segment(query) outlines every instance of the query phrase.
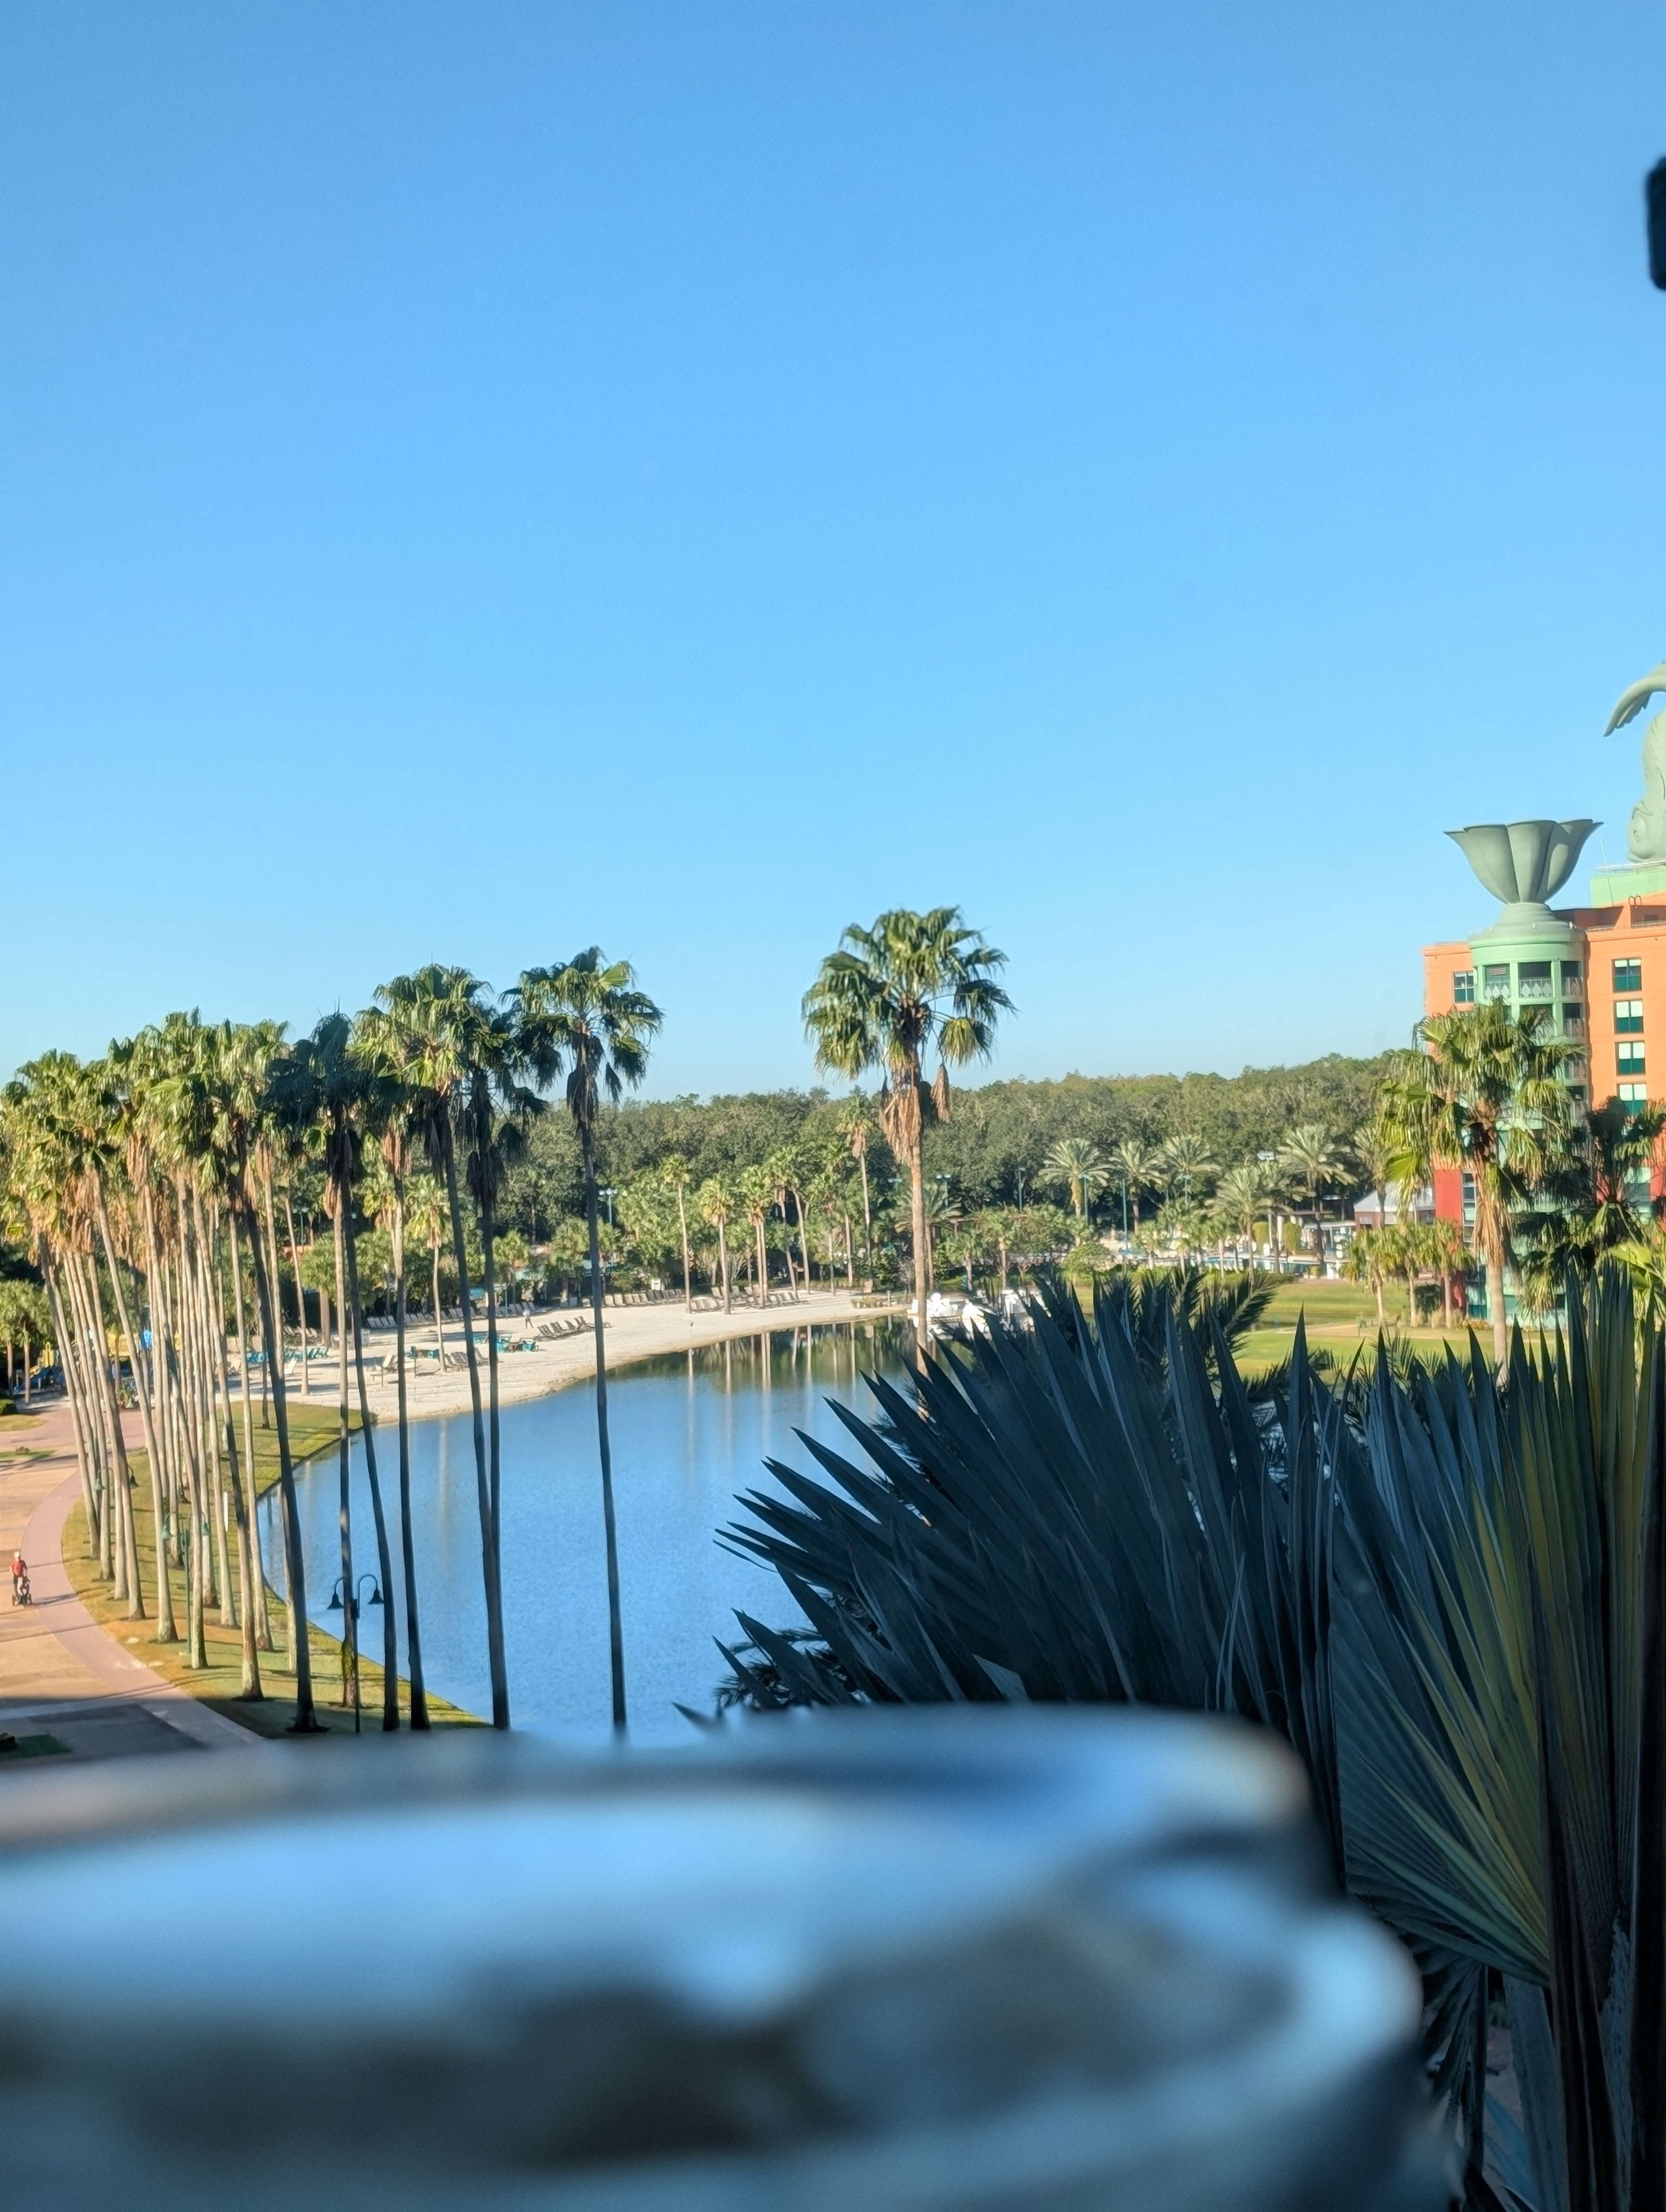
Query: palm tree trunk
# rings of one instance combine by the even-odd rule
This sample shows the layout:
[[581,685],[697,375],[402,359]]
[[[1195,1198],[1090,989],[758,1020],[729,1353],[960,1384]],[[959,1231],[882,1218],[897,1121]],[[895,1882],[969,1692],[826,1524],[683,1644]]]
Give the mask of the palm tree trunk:
[[256,1650],[273,1650],[258,1522],[258,1497],[254,1444],[252,1395],[248,1379],[249,1344],[236,1212],[228,1208],[228,1224],[234,1294],[234,1312],[242,1359],[241,1398],[246,1466],[245,1482],[246,1534],[251,1553],[250,1570],[253,1609],[252,1629]]
[[[101,1177],[94,1175],[93,1189],[98,1229],[116,1304],[119,1328],[127,1342],[151,1476],[154,1499],[160,1500],[159,1462],[145,1366],[110,1233],[108,1215]],[[131,1546],[132,1590],[128,1618],[145,1618],[143,1594],[140,1589],[136,1538]],[[157,1514],[156,1527],[159,1580],[163,1577],[161,1564],[161,1516]],[[167,1616],[167,1635],[159,1635],[159,1640],[173,1641],[171,1613]],[[125,1516],[131,1521],[131,1496],[125,1500]],[[159,1613],[167,1609],[165,1598],[159,1607]],[[119,1432],[119,1410],[116,1417]]]
[[480,1378],[473,1329],[465,1249],[453,1147],[447,1125],[443,1138],[443,1164],[459,1285],[460,1308],[470,1381],[492,1701],[492,1725],[502,1730],[509,1727],[509,1707],[502,1615],[496,1566]]
[[165,1509],[164,1486],[167,1480],[166,1448],[171,1358],[152,1193],[147,1178],[142,1209],[146,1245],[147,1274],[152,1340],[151,1370],[155,1393],[155,1417],[146,1430],[150,1462],[156,1580],[157,1623],[155,1640],[166,1644],[178,1641],[167,1567],[167,1533],[171,1517]]
[[692,1311],[691,1276],[689,1239],[684,1185],[680,1182],[677,1188],[684,1276],[685,1311]]
[[727,1243],[726,1224],[721,1218],[717,1223],[724,1310],[727,1315],[732,1312],[732,1290],[729,1257]]
[[[310,1376],[307,1361],[307,1329],[305,1303],[305,1288],[302,1279],[293,1215],[292,1191],[285,1185],[285,1205],[287,1237],[296,1295],[301,1389],[303,1397],[310,1396]],[[281,1289],[274,1273],[274,1292],[281,1297]],[[271,1191],[268,1184],[268,1199],[270,1206]],[[275,1229],[272,1240],[276,1248]]]
[[[498,1617],[502,1620],[501,1548],[501,1459],[498,1331],[495,1270],[495,1224],[489,1195],[479,1204],[483,1243],[488,1327],[489,1483],[491,1530],[491,1561]],[[489,1188],[483,1174],[482,1189]]]
[[917,1130],[909,1150],[913,1253],[912,1268],[916,1306],[915,1328],[915,1363],[923,1370],[927,1364],[928,1334],[927,1267],[927,1235],[923,1187],[922,1144]]
[[212,1500],[217,1587],[222,1626],[239,1626],[238,1612],[232,1588],[226,1523],[225,1494],[222,1481],[220,1442],[223,1429],[219,1410],[223,1404],[226,1420],[230,1419],[229,1394],[226,1381],[227,1346],[218,1256],[218,1210],[214,1209],[203,1244],[207,1273],[205,1286],[205,1317],[210,1334],[210,1357],[207,1370],[210,1389],[210,1414],[214,1443]]
[[805,1291],[807,1294],[812,1287],[812,1270],[807,1243],[804,1201],[801,1191],[793,1186],[793,1194],[796,1212],[803,1269]]
[[[397,1196],[393,1232],[393,1250],[396,1274],[396,1340],[400,1510],[403,1577],[404,1588],[410,1694],[410,1728],[426,1732],[429,1729],[419,1628],[411,1505],[410,1441],[405,1361],[406,1323],[406,1272],[403,1194]],[[385,1590],[385,1599],[392,1605],[392,1592]]]
[[1475,1205],[1474,1238],[1484,1261],[1495,1366],[1502,1377],[1508,1361],[1508,1336],[1505,1320],[1505,1273],[1507,1246],[1505,1227],[1499,1195],[1490,1187],[1487,1173],[1482,1168],[1474,1176]]
[[[337,1332],[338,1462],[338,1531],[343,1622],[344,1698],[350,1696],[356,1734],[359,1731],[361,1714],[358,1663],[356,1608],[351,1540],[350,1481],[350,1431],[347,1332],[344,1326]],[[344,1318],[345,1309],[344,1215],[350,1200],[338,1186],[332,1222],[332,1243],[337,1314]]]
[[79,1364],[82,1370],[89,1437],[94,1446],[99,1498],[96,1534],[100,1579],[115,1583],[119,1563],[115,1541],[116,1497],[106,1389],[101,1366],[103,1357],[92,1322],[79,1254],[71,1249],[65,1254],[65,1279],[76,1324]]
[[252,1206],[245,1218],[253,1261],[264,1347],[273,1379],[273,1404],[279,1450],[279,1477],[285,1558],[286,1603],[291,1668],[296,1681],[295,1733],[319,1732],[313,1696],[305,1593],[304,1559],[287,1419],[287,1392],[281,1364],[273,1364],[278,1340],[274,1323],[273,1284],[269,1275]]
[[436,1242],[431,1246],[433,1304],[437,1368],[437,1371],[443,1372],[445,1366],[443,1322],[441,1302],[440,1272],[440,1244]]
[[[222,1399],[228,1482],[237,1540],[240,1637],[240,1697],[248,1701],[264,1701],[256,1642],[256,1601],[253,1558],[250,1540],[251,1511],[239,1463],[234,1412],[228,1387]],[[221,1346],[224,1346],[223,1302],[216,1266],[216,1304]],[[228,1217],[232,1265],[234,1279],[241,1266],[234,1226]],[[247,1408],[246,1370],[247,1343],[240,1329],[239,1346],[245,1379],[244,1399]],[[246,1439],[252,1439],[252,1415],[246,1421]]]
[[81,1397],[79,1376],[71,1355],[71,1340],[58,1281],[58,1273],[48,1252],[42,1249],[41,1266],[54,1324],[60,1361],[64,1370],[65,1394],[70,1406],[78,1467],[82,1480],[89,1553],[96,1557],[98,1522],[97,1497]]
[[[356,1236],[350,1224],[344,1237],[347,1269],[347,1292],[360,1413],[378,1556],[383,1617],[383,1731],[396,1733],[399,1726],[398,1692],[397,1616],[392,1583],[391,1556],[376,1462],[373,1421],[369,1407],[362,1347],[362,1315],[356,1262]],[[350,1194],[344,1193],[344,1212],[350,1208]]]
[[116,1493],[114,1538],[120,1548],[121,1569],[114,1595],[127,1598],[127,1619],[142,1620],[146,1615],[139,1579],[136,1538],[131,1510],[131,1481],[123,1433],[115,1361],[108,1355],[107,1340],[95,1259],[88,1257],[88,1270],[97,1343],[103,1356],[101,1360],[111,1430],[112,1472]]
[[161,1301],[160,1374],[168,1522],[165,1554],[169,1569],[179,1569],[182,1564],[179,1501],[183,1492],[185,1457],[183,1387],[180,1368],[181,1334],[179,1317],[178,1268],[173,1249],[164,1240],[161,1255],[161,1272],[155,1286]]
[[[853,1224],[848,1211],[843,1213],[844,1249],[848,1294],[854,1295],[854,1290],[853,1236]],[[832,1266],[830,1262],[830,1275]]]
[[865,1250],[866,1264],[865,1291],[871,1295],[873,1290],[873,1260],[870,1190],[865,1150],[858,1156],[862,1188],[865,1230]]
[[623,1737],[628,1727],[617,1543],[607,1408],[603,1299],[593,1136],[587,1120],[581,1121],[589,1249],[593,1319],[595,1344],[595,1379],[599,1447],[603,1498],[608,1596],[612,1725],[616,1734]]

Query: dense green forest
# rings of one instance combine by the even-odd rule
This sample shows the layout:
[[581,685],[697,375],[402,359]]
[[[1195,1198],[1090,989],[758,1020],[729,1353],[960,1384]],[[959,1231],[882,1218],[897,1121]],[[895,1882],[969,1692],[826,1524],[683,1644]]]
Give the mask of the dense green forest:
[[[1020,1204],[1036,1194],[1049,1151],[1061,1139],[1079,1136],[1104,1152],[1130,1138],[1152,1147],[1182,1133],[1199,1137],[1214,1160],[1223,1164],[1277,1148],[1295,1126],[1318,1123],[1344,1140],[1367,1118],[1388,1055],[1360,1060],[1334,1054],[1298,1066],[1246,1070],[1232,1077],[1210,1073],[1004,1081],[955,1092],[949,1122],[927,1130],[924,1152],[929,1177],[947,1176],[958,1200],[968,1208]],[[786,1148],[839,1150],[841,1101],[819,1090],[626,1103],[603,1111],[597,1136],[603,1181],[622,1188],[673,1160],[681,1160],[695,1184],[763,1160]],[[534,1243],[546,1239],[557,1222],[581,1212],[582,1182],[577,1143],[569,1116],[551,1114],[532,1124],[523,1156],[510,1170],[504,1200],[504,1220]],[[888,1177],[892,1167],[876,1130],[869,1158],[877,1175]]]

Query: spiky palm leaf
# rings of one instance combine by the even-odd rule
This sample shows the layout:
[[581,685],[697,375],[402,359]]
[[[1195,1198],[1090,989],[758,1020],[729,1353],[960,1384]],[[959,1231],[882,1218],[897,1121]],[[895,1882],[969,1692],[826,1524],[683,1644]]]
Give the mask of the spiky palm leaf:
[[810,1629],[775,1632],[748,1618],[727,1696],[749,1703],[1009,1698],[1133,1699],[1233,1711],[1279,1729],[1304,1759],[1339,1872],[1410,1943],[1425,1972],[1431,2073],[1466,2136],[1471,2206],[1502,2203],[1483,2171],[1489,1999],[1505,1996],[1526,2127],[1508,2160],[1516,2201],[1549,2212],[1659,2212],[1666,2190],[1666,1375],[1655,1313],[1638,1323],[1624,1273],[1612,1267],[1570,1299],[1567,1334],[1537,1355],[1515,1345],[1505,1384],[1480,1356],[1410,1370],[1381,1345],[1372,1376],[1333,1395],[1316,1376],[1300,1332],[1274,1418],[1257,1417],[1219,1329],[1189,1322],[1171,1294],[1156,1357],[1152,1296],[1120,1283],[1088,1318],[1039,1304],[1031,1334],[997,1334],[917,1378],[911,1397],[880,1384],[881,1424],[842,1415],[868,1466],[812,1443],[823,1480],[775,1464],[787,1501],[753,1492],[732,1542],[780,1571]]

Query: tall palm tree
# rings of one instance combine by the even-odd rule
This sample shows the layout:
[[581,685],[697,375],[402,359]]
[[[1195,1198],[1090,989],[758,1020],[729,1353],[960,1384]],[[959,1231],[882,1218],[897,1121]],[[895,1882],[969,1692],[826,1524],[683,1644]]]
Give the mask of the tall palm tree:
[[[1386,1204],[1388,1190],[1393,1180],[1396,1151],[1391,1131],[1386,1127],[1379,1113],[1375,1113],[1355,1131],[1347,1149],[1377,1201],[1378,1225],[1387,1226]],[[1411,1194],[1403,1194],[1402,1211],[1408,1202]]]
[[[1000,1012],[1012,1010],[1012,1001],[994,979],[1006,957],[964,923],[958,908],[942,907],[922,913],[897,908],[881,914],[869,929],[853,925],[843,933],[838,950],[826,957],[802,1005],[818,1067],[854,1080],[870,1068],[882,1074],[879,1125],[895,1156],[906,1164],[910,1180],[915,1302],[915,1357],[923,1367],[928,1352],[927,1247],[922,1154],[923,1132],[930,1119],[946,1119],[951,1106],[948,1070],[989,1054]],[[939,1064],[929,1087],[924,1070],[933,1049]]]
[[598,1431],[607,1563],[613,1727],[621,1735],[628,1727],[617,1537],[608,1422],[595,1146],[596,1125],[602,1094],[617,1103],[626,1086],[638,1086],[646,1071],[649,1048],[662,1023],[661,1011],[638,988],[628,962],[608,963],[594,945],[564,964],[526,970],[508,996],[520,1061],[536,1081],[547,1087],[566,1071],[566,1103],[581,1139],[590,1259]]
[[1220,1176],[1215,1198],[1224,1217],[1236,1231],[1241,1233],[1250,1248],[1252,1267],[1254,1260],[1256,1222],[1269,1201],[1271,1182],[1265,1164],[1251,1158],[1237,1164]]
[[276,1316],[277,1285],[269,1275],[260,1242],[254,1200],[254,1158],[258,1146],[269,1140],[275,1118],[271,1091],[273,1032],[264,1025],[240,1029],[226,1023],[216,1031],[179,1039],[172,1086],[175,1119],[185,1148],[211,1152],[218,1158],[224,1195],[240,1220],[251,1249],[264,1349],[271,1379],[279,1458],[279,1489],[284,1539],[289,1648],[296,1688],[295,1734],[319,1732],[312,1683],[302,1543]]
[[1091,1200],[1111,1178],[1111,1170],[1091,1140],[1082,1137],[1068,1137],[1055,1141],[1045,1157],[1043,1170],[1049,1178],[1067,1187],[1074,1212],[1081,1218],[1086,1218]]
[[871,1294],[873,1289],[873,1262],[871,1200],[867,1162],[868,1146],[873,1125],[867,1098],[858,1092],[840,1109],[839,1129],[846,1148],[860,1170],[865,1238],[865,1290]]
[[500,1392],[496,1242],[498,1201],[508,1159],[523,1152],[526,1127],[544,1104],[537,1092],[520,1081],[520,1056],[510,1012],[507,1008],[484,1015],[475,1033],[475,1047],[463,1109],[462,1125],[466,1139],[466,1177],[480,1223],[487,1325],[489,1458],[488,1483],[494,1555],[502,1568]]
[[702,1218],[716,1231],[724,1313],[732,1312],[732,1286],[727,1235],[727,1224],[735,1212],[735,1197],[728,1177],[719,1176],[708,1179],[696,1193],[696,1202]]
[[487,986],[464,969],[430,963],[411,975],[395,978],[377,989],[374,1006],[358,1018],[359,1047],[392,1071],[406,1092],[413,1124],[420,1128],[429,1163],[445,1194],[456,1268],[470,1387],[494,1728],[509,1727],[509,1704],[503,1630],[500,1557],[489,1470],[486,1435],[458,1174],[456,1129],[465,1113],[475,1070],[497,1049],[491,1031]]
[[1563,1073],[1583,1048],[1544,1033],[1537,1009],[1514,1014],[1501,1002],[1490,1001],[1423,1020],[1412,1050],[1398,1054],[1380,1093],[1383,1120],[1399,1151],[1400,1179],[1420,1188],[1438,1166],[1462,1170],[1473,1179],[1475,1243],[1485,1266],[1495,1360],[1502,1368],[1509,1354],[1505,1312],[1505,1272],[1512,1257],[1513,1221],[1566,1155],[1574,1119]]
[[447,1223],[445,1194],[434,1175],[417,1169],[407,1175],[404,1196],[404,1214],[407,1234],[429,1250],[431,1275],[432,1313],[435,1330],[436,1371],[443,1371],[445,1364],[440,1270],[441,1259],[447,1237]]
[[736,1194],[753,1233],[753,1262],[759,1309],[767,1308],[769,1297],[767,1224],[776,1189],[775,1179],[767,1166],[754,1164],[742,1170],[736,1181]]
[[1123,1234],[1127,1237],[1139,1223],[1139,1197],[1142,1191],[1155,1187],[1160,1172],[1156,1151],[1137,1137],[1122,1139],[1112,1148],[1111,1159],[1115,1174],[1121,1186]]
[[374,1072],[353,1049],[351,1024],[337,1012],[325,1017],[275,1066],[271,1092],[282,1118],[295,1131],[315,1128],[321,1133],[325,1175],[325,1205],[332,1224],[337,1307],[340,1316],[338,1370],[338,1515],[344,1638],[349,1650],[356,1727],[359,1711],[359,1649],[351,1536],[349,1353],[350,1342],[382,1591],[384,1698],[383,1729],[398,1729],[397,1617],[392,1601],[391,1559],[363,1361],[362,1309],[358,1285],[354,1195],[362,1146],[362,1122],[376,1119],[380,1103]]
[[1164,1141],[1156,1155],[1156,1166],[1164,1188],[1170,1193],[1179,1189],[1183,1207],[1191,1206],[1193,1182],[1206,1181],[1219,1171],[1216,1162],[1210,1156],[1207,1140],[1196,1132],[1178,1132]]
[[1278,1163],[1289,1182],[1305,1195],[1314,1227],[1316,1256],[1319,1274],[1323,1272],[1322,1197],[1324,1190],[1347,1178],[1350,1164],[1325,1125],[1312,1121],[1291,1129],[1279,1150]]

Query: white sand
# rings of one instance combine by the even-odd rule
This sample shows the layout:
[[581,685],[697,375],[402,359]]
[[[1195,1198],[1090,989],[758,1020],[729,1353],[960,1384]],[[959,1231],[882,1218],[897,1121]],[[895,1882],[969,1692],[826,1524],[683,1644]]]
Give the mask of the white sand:
[[[869,1320],[903,1311],[905,1302],[857,1304],[847,1291],[818,1290],[791,1297],[778,1291],[765,1310],[738,1299],[730,1315],[718,1309],[687,1311],[681,1301],[605,1309],[605,1351],[608,1371],[631,1362],[763,1332]],[[498,1356],[501,1405],[539,1397],[594,1373],[594,1341],[588,1309],[538,1313],[528,1322],[515,1316],[499,1318],[499,1339],[515,1344],[536,1335],[537,1327],[555,1318],[568,1325],[581,1318],[584,1328],[552,1343],[540,1339],[532,1352],[512,1351]],[[454,1321],[444,1328],[447,1366],[441,1373],[429,1357],[407,1377],[407,1404],[410,1419],[436,1419],[469,1411],[471,1401],[463,1328]],[[376,1330],[365,1337],[371,1409],[384,1424],[395,1419],[394,1332]],[[309,1366],[312,1402],[334,1403],[337,1387],[336,1364],[313,1358]],[[407,1351],[433,1346],[435,1332],[430,1321],[407,1328]],[[486,1384],[486,1334],[483,1320],[477,1318],[475,1332],[483,1406]],[[290,1402],[301,1402],[297,1369],[291,1364],[285,1376]],[[383,1353],[387,1363],[380,1372],[370,1363]]]

